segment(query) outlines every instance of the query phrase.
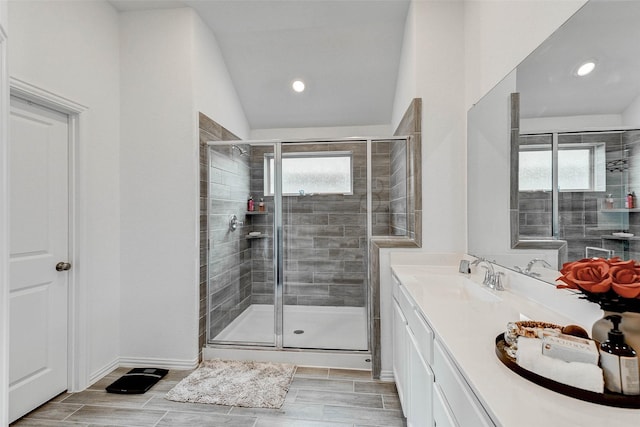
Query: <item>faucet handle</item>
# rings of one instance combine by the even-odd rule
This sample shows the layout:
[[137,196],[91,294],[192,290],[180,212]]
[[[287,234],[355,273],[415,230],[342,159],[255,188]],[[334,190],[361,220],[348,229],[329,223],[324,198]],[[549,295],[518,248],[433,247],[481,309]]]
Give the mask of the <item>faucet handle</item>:
[[495,275],[490,269],[490,267],[484,265],[481,267],[485,269],[485,273],[483,281],[483,285],[491,287],[493,282],[495,279]]
[[504,290],[504,288],[501,277],[502,277],[506,274],[505,273],[500,271],[495,273],[494,278],[494,289],[500,291]]

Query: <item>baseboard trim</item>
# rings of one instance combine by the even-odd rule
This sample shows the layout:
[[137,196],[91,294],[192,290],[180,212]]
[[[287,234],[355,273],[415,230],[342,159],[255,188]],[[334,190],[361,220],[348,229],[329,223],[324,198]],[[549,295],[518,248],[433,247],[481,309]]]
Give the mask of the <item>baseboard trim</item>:
[[197,368],[199,360],[198,356],[191,360],[177,359],[148,358],[128,357],[122,357],[119,361],[119,366],[124,367],[129,367],[133,368],[140,367],[153,367],[178,370],[187,370]]
[[380,381],[389,382],[395,382],[395,378],[392,370],[382,370],[380,374]]
[[92,385],[114,370],[119,366],[119,359],[117,358],[111,362],[101,368],[97,371],[91,374],[89,380],[89,386]]

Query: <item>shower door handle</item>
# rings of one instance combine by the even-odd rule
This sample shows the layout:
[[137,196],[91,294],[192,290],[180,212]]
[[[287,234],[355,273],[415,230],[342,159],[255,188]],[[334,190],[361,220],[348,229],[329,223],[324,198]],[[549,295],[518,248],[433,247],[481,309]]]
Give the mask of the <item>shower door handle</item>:
[[60,262],[56,264],[56,271],[67,271],[71,269],[71,264],[66,262]]

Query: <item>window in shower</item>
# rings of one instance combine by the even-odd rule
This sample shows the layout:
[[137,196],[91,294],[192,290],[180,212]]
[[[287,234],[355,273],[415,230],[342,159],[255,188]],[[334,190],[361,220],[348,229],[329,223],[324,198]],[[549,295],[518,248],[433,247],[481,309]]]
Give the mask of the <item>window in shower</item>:
[[[353,152],[293,152],[291,153],[283,153],[282,162],[282,195],[334,194],[353,195]],[[273,154],[265,155],[264,167],[265,185],[264,191],[266,196],[274,196],[274,161]]]
[[[558,187],[560,191],[605,191],[605,174],[606,156],[605,143],[599,143],[589,144],[579,143],[577,144],[560,144],[558,148]],[[520,150],[519,159],[519,183],[520,191],[551,191],[552,176],[552,148],[548,145],[523,145]]]

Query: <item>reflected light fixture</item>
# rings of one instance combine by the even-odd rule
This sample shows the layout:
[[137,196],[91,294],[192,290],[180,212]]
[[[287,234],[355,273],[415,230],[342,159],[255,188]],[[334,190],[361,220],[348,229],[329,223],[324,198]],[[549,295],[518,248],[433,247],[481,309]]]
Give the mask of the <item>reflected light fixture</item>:
[[594,70],[596,65],[594,61],[587,61],[578,67],[577,72],[576,70],[576,75],[581,77],[585,76],[589,74]]
[[300,80],[296,80],[292,83],[292,87],[294,91],[299,93],[304,91],[305,89],[305,83]]

